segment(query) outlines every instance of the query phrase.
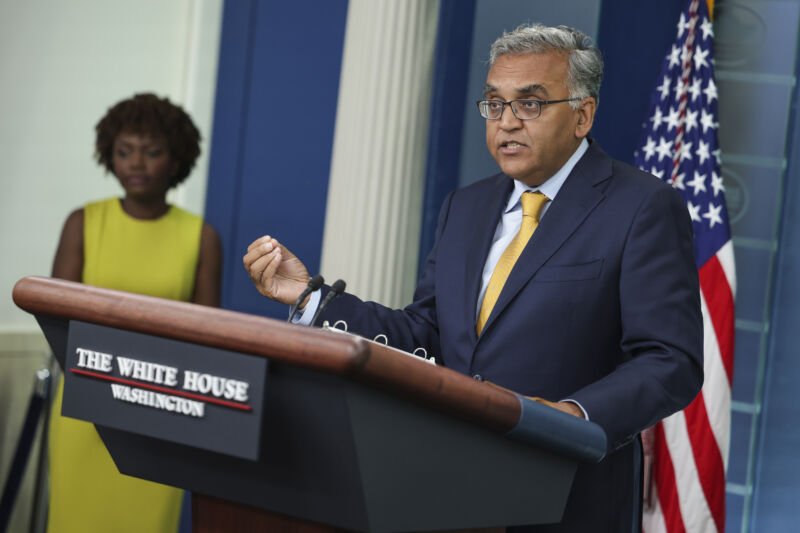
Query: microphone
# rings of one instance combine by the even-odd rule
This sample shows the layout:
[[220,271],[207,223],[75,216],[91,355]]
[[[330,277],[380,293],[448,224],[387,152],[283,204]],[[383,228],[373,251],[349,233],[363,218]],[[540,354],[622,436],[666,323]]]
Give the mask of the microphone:
[[318,274],[309,280],[307,286],[300,295],[293,306],[291,307],[289,319],[286,321],[291,323],[292,320],[299,309],[299,306],[308,295],[314,291],[318,290],[324,284],[324,277]]
[[330,302],[339,295],[345,291],[346,284],[343,280],[339,279],[332,284],[331,289],[326,295],[324,299],[321,301],[319,306],[311,321],[310,325],[313,326],[316,320],[321,313]]

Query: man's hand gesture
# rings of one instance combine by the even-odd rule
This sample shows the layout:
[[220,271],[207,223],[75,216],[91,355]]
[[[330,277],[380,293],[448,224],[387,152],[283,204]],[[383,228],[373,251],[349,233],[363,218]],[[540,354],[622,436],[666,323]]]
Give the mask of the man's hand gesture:
[[[243,258],[244,266],[257,290],[266,297],[292,306],[306,287],[310,277],[304,264],[293,254],[275,239],[267,235],[256,240],[249,245],[247,253]],[[306,304],[302,302],[301,309]]]

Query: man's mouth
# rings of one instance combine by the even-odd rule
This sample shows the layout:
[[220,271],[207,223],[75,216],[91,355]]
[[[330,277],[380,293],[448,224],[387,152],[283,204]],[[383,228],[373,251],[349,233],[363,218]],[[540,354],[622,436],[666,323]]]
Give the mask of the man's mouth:
[[513,141],[507,141],[500,144],[500,148],[501,152],[510,155],[514,154],[521,150],[525,146],[519,142]]

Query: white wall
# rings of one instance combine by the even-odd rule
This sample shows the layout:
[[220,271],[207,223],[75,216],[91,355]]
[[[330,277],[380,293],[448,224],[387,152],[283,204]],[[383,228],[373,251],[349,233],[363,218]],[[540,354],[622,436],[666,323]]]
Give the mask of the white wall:
[[49,275],[62,223],[70,212],[88,201],[121,193],[112,175],[106,175],[93,159],[94,125],[112,104],[137,92],[154,92],[183,106],[192,115],[203,136],[201,159],[184,186],[170,196],[173,202],[199,214],[203,211],[223,0],[69,0],[0,0],[0,186],[0,332],[39,331],[32,317],[15,307],[10,294],[15,282],[25,275]]

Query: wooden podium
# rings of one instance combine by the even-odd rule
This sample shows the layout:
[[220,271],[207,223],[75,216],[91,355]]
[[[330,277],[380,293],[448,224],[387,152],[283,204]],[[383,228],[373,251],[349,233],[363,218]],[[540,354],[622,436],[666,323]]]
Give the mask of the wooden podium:
[[28,277],[17,282],[12,295],[18,306],[35,315],[59,363],[65,370],[73,324],[90,324],[149,337],[157,343],[178,342],[202,348],[211,348],[268,360],[262,404],[257,458],[252,460],[154,436],[95,424],[120,472],[193,492],[193,528],[195,532],[253,531],[438,531],[560,521],[578,461],[599,461],[605,450],[605,436],[598,426],[525,400],[508,390],[351,335],[295,325],[251,315],[105,289],[50,278]]

